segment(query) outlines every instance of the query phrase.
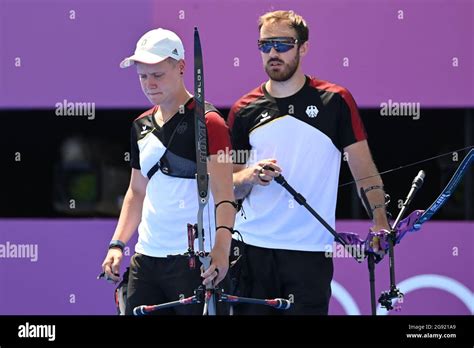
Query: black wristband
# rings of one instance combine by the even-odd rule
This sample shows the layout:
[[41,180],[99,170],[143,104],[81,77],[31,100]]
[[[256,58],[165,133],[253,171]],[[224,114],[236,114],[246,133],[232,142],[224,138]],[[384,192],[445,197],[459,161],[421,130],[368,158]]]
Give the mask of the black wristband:
[[226,226],[220,226],[216,227],[216,232],[217,230],[222,228],[228,230],[232,235],[235,231],[234,232],[233,228]]
[[215,206],[216,211],[220,204],[226,203],[231,204],[234,208],[235,209],[238,211],[239,211],[239,204],[236,202],[234,201],[225,200],[218,202]]
[[108,250],[109,249],[114,248],[118,248],[123,252],[126,244],[119,240],[112,240],[109,244]]
[[375,205],[372,207],[371,208],[372,213],[377,209],[382,208],[386,209],[386,205],[383,203],[384,204],[379,204]]
[[377,189],[384,190],[384,186],[382,185],[374,185],[366,188],[364,188],[364,192],[366,193],[372,190]]

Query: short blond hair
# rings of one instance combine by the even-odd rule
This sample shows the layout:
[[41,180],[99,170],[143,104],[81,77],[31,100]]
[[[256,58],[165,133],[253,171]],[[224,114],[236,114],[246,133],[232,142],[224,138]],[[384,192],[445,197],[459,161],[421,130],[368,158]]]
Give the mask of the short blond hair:
[[279,10],[277,11],[269,12],[259,17],[258,26],[259,32],[263,25],[269,23],[273,23],[283,21],[287,21],[290,27],[296,31],[298,37],[299,45],[309,40],[309,29],[303,17],[297,14],[291,10],[289,11]]

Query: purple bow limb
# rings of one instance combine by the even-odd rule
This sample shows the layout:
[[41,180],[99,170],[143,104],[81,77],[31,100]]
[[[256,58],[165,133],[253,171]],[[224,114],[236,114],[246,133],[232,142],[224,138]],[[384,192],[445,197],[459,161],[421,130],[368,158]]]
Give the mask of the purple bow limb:
[[370,253],[383,254],[389,247],[388,236],[390,232],[387,230],[383,229],[375,232],[371,231],[369,232],[364,243],[366,252]]
[[[349,232],[340,232],[339,235],[346,245],[359,250],[363,250],[365,256],[368,254],[374,254],[376,257],[376,262],[378,262],[382,259],[389,247],[389,243],[390,231],[383,229],[379,231],[370,231],[363,241],[357,233]],[[407,232],[417,231],[416,223],[424,211],[422,210],[416,210],[398,223],[395,230],[396,235],[395,244],[398,244]]]
[[359,235],[357,233],[349,232],[340,232],[339,234],[341,238],[347,245],[352,246],[359,246],[363,244],[365,242],[364,241],[360,239]]
[[349,232],[340,232],[339,234],[341,238],[347,245],[359,248],[366,253],[378,253],[382,250],[388,250],[388,237],[389,231],[385,230],[379,230],[381,231],[374,232],[370,231],[367,236],[365,240],[361,239],[357,233]]
[[425,210],[415,210],[409,215],[404,219],[399,222],[396,227],[397,236],[396,240],[396,244],[398,244],[408,231],[409,232],[418,231],[420,227],[416,228],[415,229],[415,225],[418,220],[422,215],[424,211]]
[[350,250],[363,251],[361,256],[359,251],[357,258],[359,262],[369,254],[375,254],[377,263],[382,259],[385,254],[385,252],[388,248],[388,239],[387,237],[389,232],[385,230],[374,232],[370,231],[365,240],[361,239],[357,233],[349,232],[340,232],[339,234],[341,238],[345,243]]

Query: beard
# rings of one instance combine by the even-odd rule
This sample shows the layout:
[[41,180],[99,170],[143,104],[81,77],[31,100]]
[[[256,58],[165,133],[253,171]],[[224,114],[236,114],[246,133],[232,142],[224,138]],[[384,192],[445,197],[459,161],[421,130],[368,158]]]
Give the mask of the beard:
[[[271,80],[279,82],[283,82],[289,80],[294,74],[298,68],[299,64],[300,56],[298,51],[296,55],[289,63],[286,63],[281,60],[276,58],[269,60],[265,66],[265,70],[267,74]],[[270,65],[271,62],[278,62],[283,64],[278,71],[274,70]]]

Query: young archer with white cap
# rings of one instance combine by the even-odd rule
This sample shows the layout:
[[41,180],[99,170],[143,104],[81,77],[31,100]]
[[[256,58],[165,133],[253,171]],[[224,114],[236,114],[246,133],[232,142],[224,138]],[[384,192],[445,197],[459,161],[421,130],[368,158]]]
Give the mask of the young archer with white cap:
[[[141,37],[136,46],[135,54],[122,61],[120,65],[123,69],[135,64],[142,90],[153,106],[134,121],[131,132],[131,178],[117,226],[102,266],[105,273],[112,279],[117,280],[124,247],[138,227],[139,236],[131,262],[127,294],[126,314],[132,314],[133,308],[140,305],[156,304],[175,300],[182,296],[191,296],[201,282],[218,284],[228,272],[231,235],[235,217],[235,209],[232,204],[220,204],[214,213],[214,202],[234,201],[231,161],[218,161],[218,152],[226,152],[230,147],[229,131],[223,118],[213,106],[206,103],[205,116],[208,135],[209,169],[211,194],[204,220],[204,230],[212,232],[214,245],[211,251],[212,262],[208,270],[201,274],[198,266],[193,270],[188,267],[188,258],[182,254],[188,250],[187,223],[195,223],[198,208],[197,187],[195,178],[196,168],[196,155],[194,133],[194,111],[195,101],[184,85],[183,76],[185,69],[184,48],[180,39],[174,32],[160,28],[148,32]],[[177,307],[156,312],[158,314],[202,314],[202,307],[198,305]],[[206,244],[212,236],[206,235]],[[215,226],[229,227],[216,229]]]

